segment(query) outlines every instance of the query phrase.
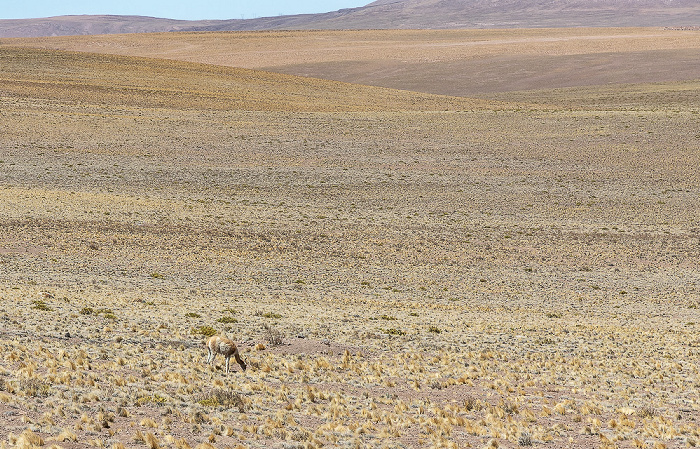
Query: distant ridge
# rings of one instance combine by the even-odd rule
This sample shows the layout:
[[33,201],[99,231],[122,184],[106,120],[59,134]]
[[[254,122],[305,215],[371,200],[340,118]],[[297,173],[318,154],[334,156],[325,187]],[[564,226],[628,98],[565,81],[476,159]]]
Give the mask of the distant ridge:
[[207,27],[218,21],[192,21],[168,19],[140,16],[94,15],[71,15],[32,19],[6,19],[0,20],[0,37],[4,38],[13,37],[37,37],[106,34],[117,34],[151,32],[160,32],[179,31],[196,27]]
[[362,7],[345,9],[326,13],[295,15],[247,19],[188,21],[136,16],[64,16],[36,19],[0,19],[0,37],[31,37],[176,31],[234,31],[304,29],[420,29],[487,28],[598,27],[639,27],[654,26],[690,28],[700,26],[700,0],[379,0]]

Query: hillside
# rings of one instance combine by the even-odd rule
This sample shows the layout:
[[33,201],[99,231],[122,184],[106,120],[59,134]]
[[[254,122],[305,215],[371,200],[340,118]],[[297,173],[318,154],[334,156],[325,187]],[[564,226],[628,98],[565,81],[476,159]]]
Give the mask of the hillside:
[[438,110],[475,107],[487,103],[482,101],[422,94],[258,71],[168,60],[8,47],[0,47],[0,94],[22,97],[36,97],[60,101],[76,101],[149,108],[166,107],[179,109],[271,111],[345,111]]
[[125,33],[158,32],[177,31],[183,29],[188,29],[194,26],[211,26],[215,21],[187,21],[138,16],[96,15],[71,15],[43,18],[13,19],[0,20],[0,38],[7,37],[33,37],[79,35],[120,34]]
[[38,37],[42,36],[174,31],[236,31],[302,29],[427,29],[581,27],[700,26],[700,4],[693,0],[516,0],[487,1],[483,0],[382,0],[357,8],[351,8],[325,13],[242,19],[201,21],[180,21],[156,18],[125,16],[74,16],[13,20],[0,20],[0,37]]
[[525,90],[639,83],[674,82],[697,79],[700,75],[700,31],[656,28],[563,28],[557,29],[505,30],[387,30],[170,33],[59,37],[38,39],[13,39],[4,41],[7,45],[159,58],[244,68],[437,94],[470,97]]

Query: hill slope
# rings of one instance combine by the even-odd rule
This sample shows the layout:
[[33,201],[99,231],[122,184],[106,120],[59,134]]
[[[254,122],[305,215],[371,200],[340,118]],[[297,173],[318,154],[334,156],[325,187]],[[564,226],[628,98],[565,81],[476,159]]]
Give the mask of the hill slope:
[[180,109],[317,112],[329,111],[414,110],[437,110],[471,108],[485,101],[422,94],[258,71],[167,60],[7,47],[0,50],[0,95],[88,103],[158,108],[165,107]]
[[281,16],[242,20],[183,21],[145,17],[123,16],[67,16],[36,19],[0,20],[0,37],[20,37],[174,31],[224,31],[298,29],[438,29],[461,28],[521,28],[603,26],[691,26],[700,24],[700,3],[692,0],[591,0],[503,0],[498,2],[482,0],[380,0],[359,8],[351,8],[325,13]]
[[671,82],[697,79],[700,72],[700,33],[692,31],[666,30],[655,28],[600,28],[586,29],[493,30],[383,30],[169,33],[65,37],[12,40],[11,45],[171,59],[268,71],[421,92],[469,97],[509,91],[632,83]]

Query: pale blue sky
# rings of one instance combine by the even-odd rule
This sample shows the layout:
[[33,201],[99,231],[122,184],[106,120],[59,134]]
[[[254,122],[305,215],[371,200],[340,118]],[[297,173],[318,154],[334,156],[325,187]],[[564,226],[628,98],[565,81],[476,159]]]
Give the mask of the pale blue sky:
[[235,19],[274,16],[285,14],[313,13],[333,11],[343,8],[363,6],[374,0],[257,0],[251,1],[227,0],[0,0],[0,19],[35,18],[62,15],[93,14],[138,15],[179,19]]

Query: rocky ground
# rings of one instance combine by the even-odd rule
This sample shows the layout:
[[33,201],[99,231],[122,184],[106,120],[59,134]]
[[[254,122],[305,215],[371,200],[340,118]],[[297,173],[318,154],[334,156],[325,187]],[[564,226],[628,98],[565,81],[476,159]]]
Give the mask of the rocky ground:
[[[273,83],[286,105],[275,108],[240,77],[229,91],[218,87],[234,81],[233,73],[169,61],[167,78],[155,62],[87,59],[81,55],[4,51],[0,91],[3,132],[0,141],[0,445],[7,447],[274,447],[695,447],[699,437],[698,373],[700,184],[698,177],[700,130],[694,82],[512,94],[520,103],[491,103],[309,82],[257,77],[255,84]],[[226,334],[238,342],[250,369],[224,374],[220,356],[213,367],[206,366],[205,335]],[[121,82],[94,79],[94,63]],[[249,92],[235,109],[224,105],[241,92]],[[311,90],[318,99],[297,110]]]

